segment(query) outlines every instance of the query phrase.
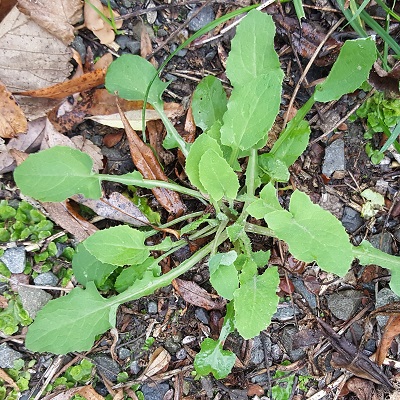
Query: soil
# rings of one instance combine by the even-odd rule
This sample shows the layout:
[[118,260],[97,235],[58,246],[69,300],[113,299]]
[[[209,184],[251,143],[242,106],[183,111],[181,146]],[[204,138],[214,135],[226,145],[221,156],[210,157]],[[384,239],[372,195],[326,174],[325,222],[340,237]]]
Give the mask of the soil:
[[[104,334],[89,352],[58,357],[50,354],[32,354],[22,345],[26,327],[2,341],[21,353],[25,361],[37,360],[30,370],[32,376],[24,398],[49,398],[66,390],[54,389],[51,393],[43,394],[43,388],[64,373],[68,366],[77,365],[82,359],[101,354],[114,364],[111,380],[98,362],[89,382],[100,396],[110,395],[119,399],[124,387],[126,398],[140,398],[141,393],[132,391],[132,385],[137,384],[145,399],[256,399],[347,398],[388,398],[390,391],[382,380],[373,381],[348,364],[330,363],[338,349],[316,318],[323,318],[329,326],[341,329],[339,333],[368,356],[375,352],[383,327],[375,324],[367,337],[365,328],[370,311],[376,308],[377,293],[389,285],[389,272],[377,267],[362,267],[356,264],[344,279],[325,273],[312,264],[306,265],[292,258],[279,243],[253,234],[251,240],[255,250],[271,250],[281,275],[279,308],[270,326],[255,339],[245,340],[236,334],[230,334],[223,348],[234,351],[237,357],[234,369],[225,379],[217,380],[210,376],[198,379],[193,374],[193,361],[203,339],[207,337],[218,338],[225,309],[204,310],[183,300],[172,285],[161,289],[153,295],[124,305],[118,310],[116,332]],[[393,254],[399,255],[399,210],[397,202],[399,167],[389,152],[383,164],[373,165],[365,151],[365,121],[359,120],[352,122],[347,119],[355,105],[361,104],[366,93],[360,90],[324,108],[313,109],[308,116],[312,129],[310,146],[291,168],[290,185],[307,193],[313,199],[342,220],[345,208],[351,208],[362,222],[355,229],[347,227],[354,245],[372,237],[381,237],[380,244]],[[285,76],[281,110],[276,122],[278,132],[283,124],[294,89],[314,50],[308,29],[323,32],[313,37],[317,43],[342,16],[332,1],[304,1],[306,15],[301,32],[292,3],[269,7],[268,12],[274,15],[277,26],[276,49],[280,55]],[[182,103],[186,109],[198,80],[210,73],[221,79],[230,92],[224,66],[234,32],[233,28],[222,36],[203,44],[206,38],[201,38],[186,52],[173,58],[163,71],[162,78],[172,79],[164,100]],[[125,19],[123,29],[127,29],[129,39],[133,25],[140,20],[165,36],[155,36],[152,40],[155,59],[159,65],[187,33],[188,9],[194,6],[192,2],[184,2],[171,10],[166,2],[156,2],[160,7],[155,24],[147,24],[145,15]],[[123,138],[109,150],[104,144],[104,137],[120,131],[106,128],[92,121],[85,121],[68,133],[70,137],[82,134],[101,146],[106,157],[105,172],[121,174],[134,170],[127,141]],[[340,27],[332,36],[334,41],[331,50],[313,64],[294,101],[293,108],[298,110],[310,96],[313,82],[327,75],[344,35],[355,35],[347,26],[343,32]],[[345,169],[329,178],[322,171],[326,149],[337,140],[343,140],[345,148]],[[364,201],[360,194],[366,188],[381,190],[387,205],[369,220],[361,218],[359,212]],[[382,367],[383,374],[398,391],[399,347],[396,339],[392,344],[388,356],[394,363]],[[171,357],[169,364],[144,379],[138,379],[149,364],[156,349],[163,347]],[[210,284],[207,264],[202,263],[180,278],[194,282],[209,292],[215,294]],[[176,151],[172,150],[164,158],[166,175],[174,180],[184,179]],[[81,28],[77,33],[92,50],[95,58],[108,51],[105,46],[100,46],[90,31]],[[116,0],[113,6],[121,15],[143,10],[142,2]],[[223,15],[237,7],[233,2],[210,2],[216,15]],[[180,263],[190,256],[193,249],[189,245],[172,257],[167,268]],[[139,191],[150,199],[150,204],[167,218],[149,191]],[[128,383],[117,383],[115,377],[119,371],[127,371]],[[338,317],[347,300],[352,308],[344,320]],[[281,201],[287,204],[290,193],[281,185]],[[186,114],[176,124],[178,131],[184,132]],[[186,205],[189,210],[200,209],[196,201],[188,200]],[[114,221],[102,221],[95,226],[102,228],[115,225]],[[342,304],[335,305],[333,295],[343,294]],[[287,380],[278,380],[276,371],[283,371]],[[104,188],[110,192],[121,186],[108,184]],[[11,173],[4,182],[9,187],[13,186]],[[374,136],[375,145],[381,143],[381,134]],[[299,47],[299,37],[309,44]],[[154,337],[154,343],[145,342],[147,337]],[[400,34],[398,29],[393,32],[394,39]],[[10,193],[5,191],[2,195],[5,199]]]

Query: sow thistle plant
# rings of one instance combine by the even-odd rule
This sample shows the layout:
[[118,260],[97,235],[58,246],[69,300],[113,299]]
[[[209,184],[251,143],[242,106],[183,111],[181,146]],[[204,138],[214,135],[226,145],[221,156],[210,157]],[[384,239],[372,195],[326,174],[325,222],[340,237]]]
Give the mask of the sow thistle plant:
[[[159,112],[167,130],[164,146],[170,148],[179,147],[186,157],[186,174],[194,190],[169,182],[145,180],[138,171],[119,176],[97,174],[92,171],[93,162],[88,155],[70,148],[56,147],[32,155],[15,170],[15,179],[23,194],[42,201],[62,201],[78,192],[89,198],[99,198],[101,194],[101,181],[110,181],[146,188],[163,187],[191,196],[215,207],[215,217],[199,212],[181,217],[161,228],[198,218],[180,230],[190,239],[208,236],[210,241],[177,267],[162,276],[159,265],[161,260],[188,243],[182,239],[174,242],[168,237],[157,244],[147,245],[146,240],[157,234],[156,230],[136,229],[123,225],[99,231],[78,245],[72,264],[74,274],[82,287],[76,287],[68,295],[49,302],[37,315],[26,336],[26,347],[33,351],[60,353],[89,350],[98,335],[115,326],[118,305],[146,296],[167,285],[204,259],[208,259],[211,283],[217,292],[228,301],[226,316],[218,341],[208,338],[203,341],[194,363],[198,375],[212,373],[217,378],[225,377],[235,363],[235,354],[222,348],[226,337],[236,329],[244,339],[252,338],[268,327],[278,304],[277,288],[279,280],[278,268],[269,263],[270,251],[253,251],[249,234],[254,233],[285,241],[294,257],[307,263],[316,262],[321,269],[344,277],[355,258],[362,264],[376,264],[392,270],[392,290],[400,294],[399,259],[381,252],[365,241],[358,246],[353,246],[340,222],[333,215],[314,204],[306,194],[296,190],[292,193],[288,211],[282,207],[277,196],[276,183],[289,180],[289,168],[308,146],[310,127],[304,118],[315,102],[329,102],[357,89],[365,80],[376,57],[375,43],[370,39],[360,39],[346,42],[327,79],[316,87],[315,93],[298,112],[268,153],[259,155],[258,150],[264,147],[280,106],[283,74],[274,46],[275,28],[271,17],[253,9],[242,21],[232,42],[226,70],[233,88],[229,100],[219,80],[211,76],[204,78],[194,93],[192,106],[195,122],[204,132],[191,144],[185,143],[163,112],[162,93],[168,85],[161,81],[152,65],[138,56],[124,55],[112,63],[107,72],[106,85],[108,91],[128,100],[146,100]],[[105,298],[97,291],[106,278],[118,269],[122,270],[115,283],[118,294]],[[245,182],[239,182],[238,173],[246,156]],[[226,252],[219,252],[219,245],[228,241],[232,247]],[[258,225],[248,222],[249,216],[266,222]],[[152,257],[152,251],[160,251],[164,254],[157,258]]]

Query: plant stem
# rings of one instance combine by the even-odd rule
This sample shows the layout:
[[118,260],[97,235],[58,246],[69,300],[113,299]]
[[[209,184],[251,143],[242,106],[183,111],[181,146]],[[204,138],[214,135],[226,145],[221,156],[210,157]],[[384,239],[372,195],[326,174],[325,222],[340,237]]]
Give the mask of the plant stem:
[[269,229],[271,228],[264,227],[250,223],[246,222],[245,225],[245,231],[248,232],[258,234],[265,236],[277,238],[277,237],[273,230]]
[[171,226],[173,226],[179,223],[187,220],[193,218],[199,217],[205,214],[203,211],[200,211],[185,215],[184,215],[171,221],[164,224],[158,226],[158,228],[162,229],[167,228]]

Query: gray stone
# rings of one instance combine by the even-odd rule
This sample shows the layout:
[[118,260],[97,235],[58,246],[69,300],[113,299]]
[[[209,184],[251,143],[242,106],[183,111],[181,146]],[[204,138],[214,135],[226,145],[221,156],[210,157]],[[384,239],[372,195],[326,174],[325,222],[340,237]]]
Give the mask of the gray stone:
[[120,47],[123,51],[127,46],[127,43],[132,40],[127,36],[125,35],[120,35],[116,37],[115,41]]
[[349,233],[353,233],[358,229],[364,224],[364,221],[359,212],[350,207],[345,207],[343,213],[342,219],[341,220],[342,224]]
[[277,344],[273,344],[271,347],[271,356],[274,361],[278,361],[282,359],[283,353],[279,345]]
[[131,40],[126,43],[126,48],[133,54],[138,54],[140,50],[141,46],[140,42],[135,40]]
[[293,325],[288,325],[283,328],[281,337],[281,341],[291,361],[296,361],[304,357],[305,353],[303,349],[293,349],[293,337],[298,331],[298,329]]
[[331,177],[334,172],[339,171],[345,171],[345,162],[344,141],[341,139],[337,139],[330,145],[325,149],[325,156],[322,168],[322,173],[328,177]]
[[317,305],[317,302],[315,294],[311,293],[307,288],[304,283],[303,279],[300,279],[296,277],[292,277],[291,280],[294,286],[297,293],[299,293],[312,309],[316,309]]
[[149,301],[147,308],[148,309],[148,313],[151,314],[156,314],[158,311],[158,306],[156,302],[154,301]]
[[123,347],[118,349],[118,356],[120,360],[125,360],[130,357],[131,353],[132,352],[128,349]]
[[6,249],[2,257],[0,257],[0,261],[2,261],[9,270],[10,272],[15,273],[21,273],[24,271],[26,262],[26,253],[24,247],[14,247]]
[[81,36],[76,36],[73,41],[71,45],[79,54],[83,63],[85,62],[86,58],[86,46]]
[[176,353],[175,355],[178,360],[183,360],[187,357],[187,353],[185,349],[184,348],[180,348]]
[[130,369],[131,373],[135,375],[139,374],[139,373],[141,369],[139,365],[138,361],[134,360],[135,361],[132,361],[130,365]]
[[49,271],[50,272],[45,272],[38,275],[34,280],[35,285],[40,286],[56,286],[58,282],[58,278],[56,275]]
[[165,383],[155,383],[153,384],[146,384],[142,385],[141,389],[140,389],[144,396],[144,400],[162,400],[169,389],[169,385]]
[[272,317],[273,320],[278,320],[276,321],[284,322],[290,320],[294,318],[294,315],[299,315],[300,311],[296,304],[293,308],[293,305],[289,303],[280,303],[282,304],[278,304],[277,310],[273,316]]
[[327,300],[328,307],[334,316],[339,319],[345,321],[349,319],[354,315],[361,303],[361,300],[363,296],[361,292],[354,290],[345,290],[340,292],[331,294],[326,296]]
[[13,368],[14,364],[15,361],[22,358],[22,354],[17,351],[16,351],[9,347],[6,343],[2,343],[0,346],[0,368]]
[[21,286],[18,290],[22,305],[24,309],[28,312],[30,317],[33,319],[36,317],[37,312],[43,308],[52,298],[50,294],[45,291],[41,289],[37,289],[30,287],[25,287]]
[[201,322],[207,325],[209,324],[209,316],[207,312],[207,311],[202,308],[196,308],[195,313],[195,317]]
[[176,342],[171,336],[168,336],[165,340],[164,345],[165,349],[171,354],[175,354],[181,347],[181,344]]
[[[213,10],[212,6],[205,6],[200,12],[197,16],[190,21],[188,25],[188,29],[195,32],[201,29],[206,25],[211,22],[215,19],[215,14]],[[198,8],[194,8],[194,9],[190,11],[187,17],[189,19],[197,12]]]
[[265,355],[264,348],[266,352],[265,353],[270,354],[272,344],[270,338],[266,336],[264,336],[263,341],[260,336],[256,336],[253,340],[253,345],[251,349],[250,358],[250,363],[256,366],[262,364],[265,360]]
[[388,232],[384,232],[371,236],[370,241],[371,244],[376,248],[388,254],[393,254],[392,247],[393,240],[391,234]]
[[130,0],[121,0],[121,3],[124,7],[129,8],[133,6],[134,1]]
[[164,29],[163,30],[162,28],[157,31],[157,36],[160,37],[164,37],[168,36],[168,32]]
[[[382,306],[399,301],[400,301],[400,297],[393,292],[393,291],[388,288],[383,288],[377,293],[376,300],[376,308],[382,307]],[[376,319],[378,323],[381,327],[385,326],[387,322],[389,317],[385,316],[377,316]]]
[[99,372],[112,382],[116,382],[117,376],[121,371],[119,364],[110,357],[104,354],[96,354],[91,357]]

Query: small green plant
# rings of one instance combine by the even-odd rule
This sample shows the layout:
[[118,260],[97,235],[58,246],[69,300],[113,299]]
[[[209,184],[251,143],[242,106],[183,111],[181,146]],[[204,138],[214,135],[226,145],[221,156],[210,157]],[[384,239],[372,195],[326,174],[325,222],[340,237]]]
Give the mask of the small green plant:
[[[226,337],[235,329],[246,339],[254,337],[269,325],[279,300],[276,294],[279,278],[277,266],[269,265],[270,251],[253,251],[250,234],[255,233],[285,241],[294,257],[305,262],[316,262],[322,270],[344,276],[356,258],[362,264],[376,264],[392,270],[392,289],[400,295],[400,260],[376,249],[366,241],[359,246],[352,246],[342,225],[333,215],[314,204],[306,194],[297,190],[292,193],[288,211],[279,203],[275,184],[289,180],[288,169],[303,152],[309,141],[310,127],[304,117],[316,101],[329,102],[357,89],[365,80],[376,58],[375,43],[370,39],[360,39],[346,42],[329,75],[284,130],[269,152],[259,155],[258,150],[264,147],[280,106],[283,75],[274,46],[275,28],[271,17],[253,9],[239,24],[228,59],[226,72],[233,87],[229,100],[220,82],[215,77],[206,77],[199,85],[193,97],[193,113],[196,124],[204,131],[191,146],[184,142],[164,113],[161,97],[167,85],[158,78],[157,72],[149,62],[137,56],[123,55],[111,64],[106,75],[106,89],[128,100],[147,100],[160,114],[168,131],[164,146],[168,148],[179,147],[186,158],[185,172],[195,190],[169,182],[146,180],[137,171],[120,176],[93,173],[91,157],[79,151],[65,147],[55,147],[32,155],[15,170],[14,177],[22,192],[41,201],[61,201],[79,192],[90,198],[100,198],[102,180],[147,188],[162,187],[193,197],[216,210],[211,216],[201,212],[186,215],[160,227],[165,227],[197,217],[199,221],[190,223],[184,231],[186,238],[174,242],[168,237],[157,241],[158,231],[118,226],[97,232],[80,244],[72,262],[75,277],[84,288],[76,287],[68,295],[49,302],[39,313],[28,331],[25,344],[30,350],[63,353],[90,349],[96,337],[115,325],[117,307],[121,304],[143,297],[168,284],[207,257],[211,282],[216,291],[229,302],[219,340],[205,339],[194,363],[198,376],[213,373],[216,378],[222,378],[229,373],[235,362],[235,354],[223,348]],[[159,265],[161,260],[198,237],[208,237],[210,241],[177,267],[162,276]],[[115,286],[119,294],[104,298],[97,289],[112,273],[118,273]],[[223,242],[230,243],[230,251],[219,252],[219,247]],[[165,252],[156,259],[151,256],[152,250]],[[248,223],[248,216],[261,220],[258,224]],[[244,179],[239,181],[237,172],[245,168]],[[240,162],[246,157],[249,161],[241,166]],[[145,242],[151,237],[151,244]]]
[[41,212],[37,210],[30,204],[24,201],[19,203],[17,208],[14,208],[8,204],[7,200],[0,200],[0,242],[16,241],[21,240],[26,240],[37,241],[49,237],[52,233],[53,227],[53,223],[47,219]]
[[30,317],[28,313],[23,307],[20,299],[17,294],[11,294],[5,293],[4,296],[8,302],[7,308],[0,310],[0,331],[7,335],[11,335],[18,331],[19,326],[27,326],[32,323],[32,319]]
[[5,369],[5,371],[13,381],[17,384],[18,389],[11,389],[7,388],[4,381],[0,378],[0,400],[16,400],[20,397],[20,393],[28,390],[31,377],[29,370],[35,363],[35,360],[31,361],[26,365],[22,359],[19,359],[14,362],[13,368]]
[[365,101],[357,111],[357,116],[366,119],[368,129],[365,133],[364,138],[371,140],[376,133],[384,133],[388,139],[381,149],[374,149],[370,142],[366,146],[366,150],[373,163],[377,164],[383,159],[385,151],[392,145],[394,146],[397,152],[400,152],[400,145],[398,141],[398,137],[400,133],[400,99],[393,98],[385,98],[384,92],[375,92],[375,94]]

